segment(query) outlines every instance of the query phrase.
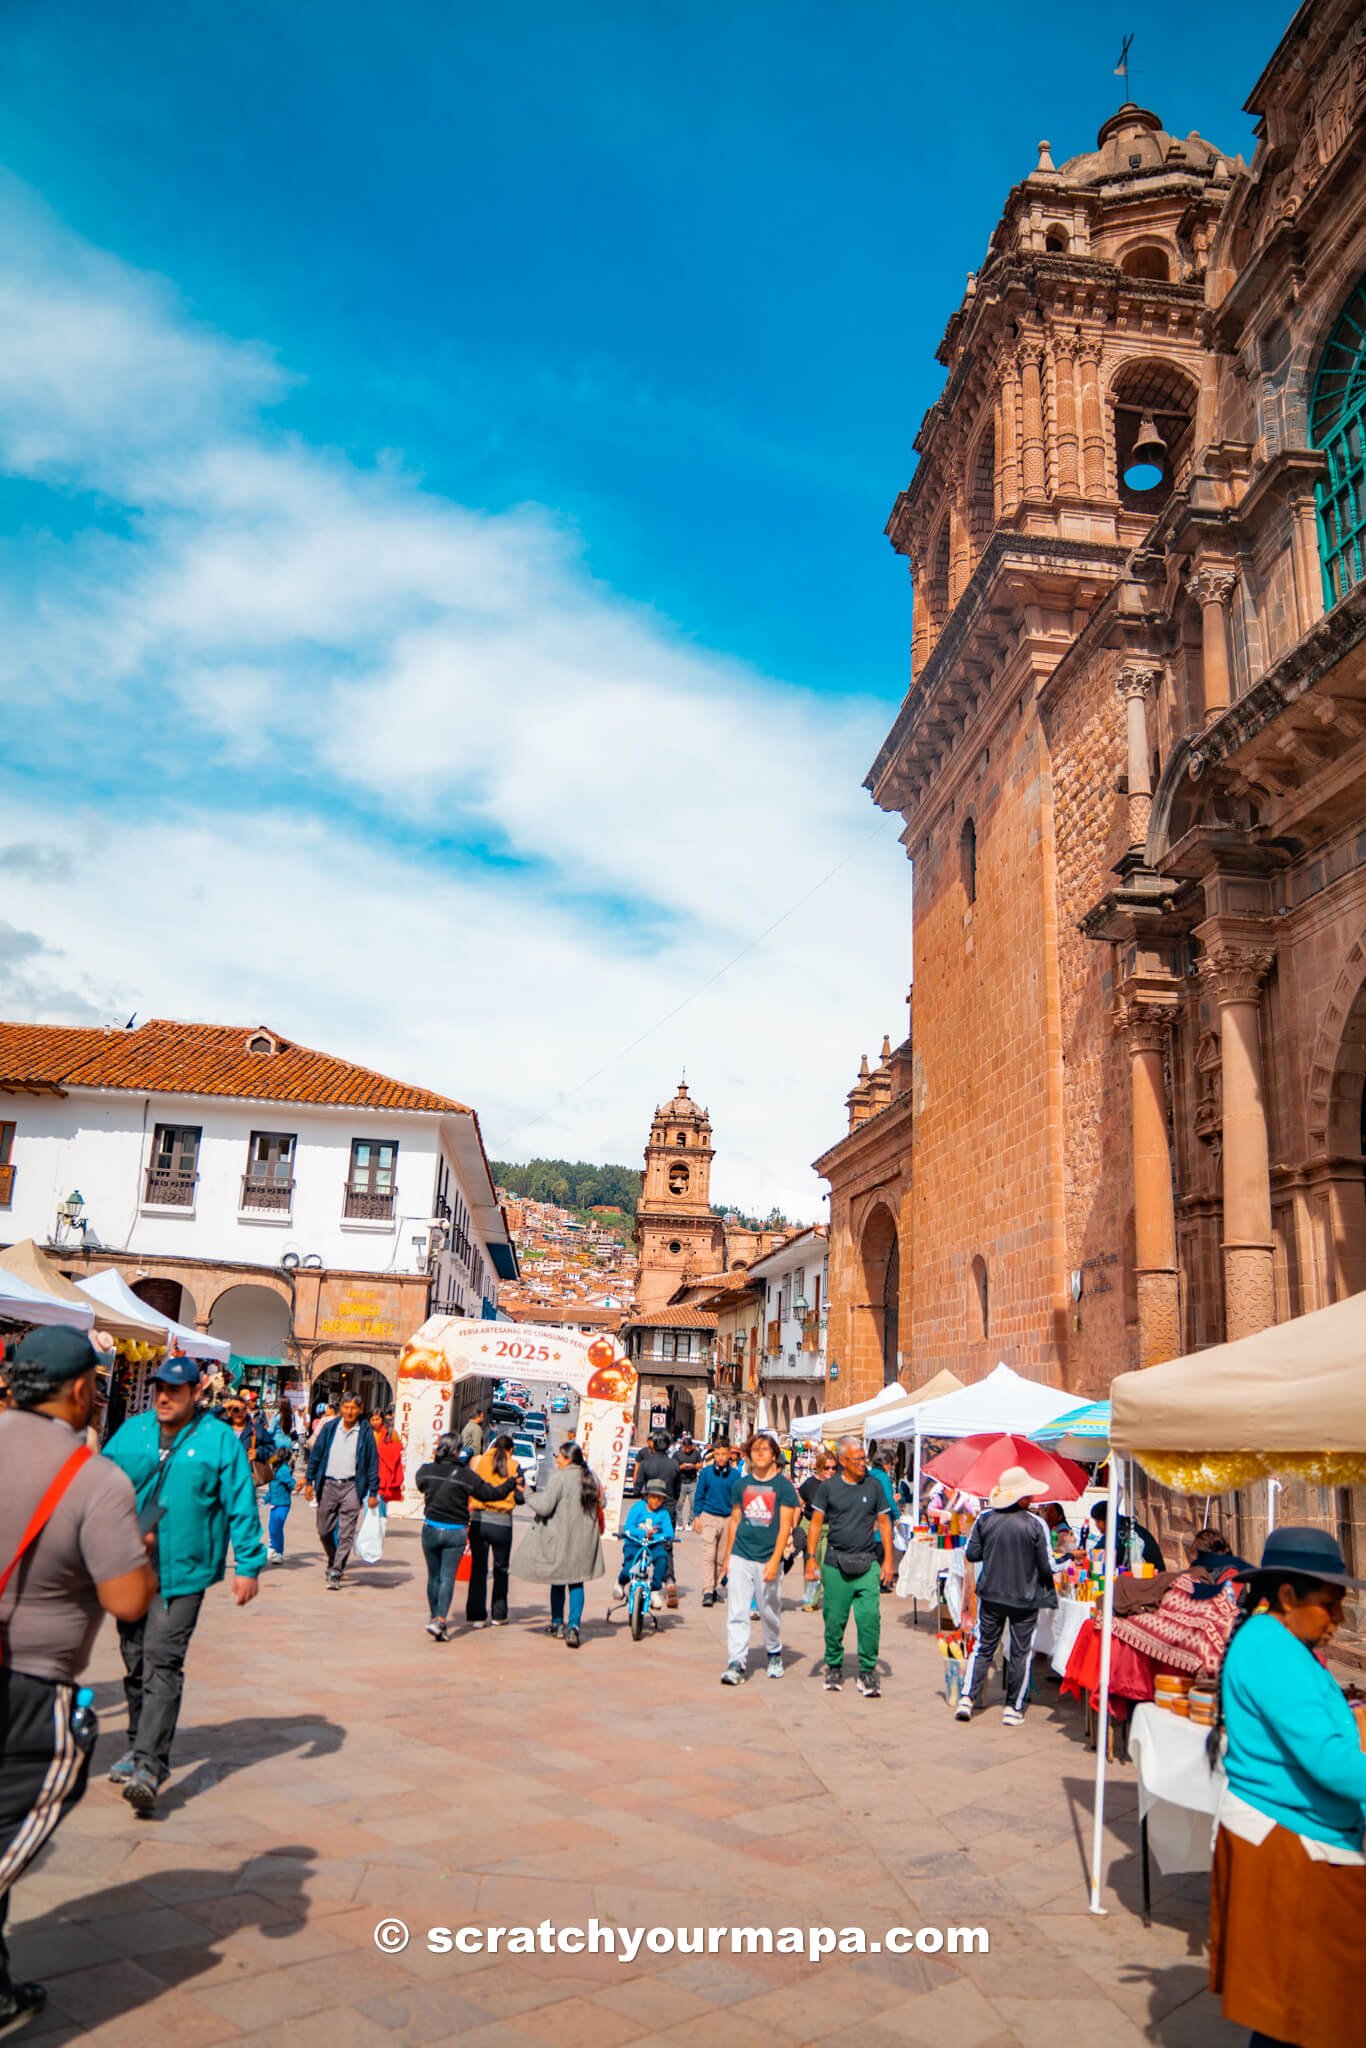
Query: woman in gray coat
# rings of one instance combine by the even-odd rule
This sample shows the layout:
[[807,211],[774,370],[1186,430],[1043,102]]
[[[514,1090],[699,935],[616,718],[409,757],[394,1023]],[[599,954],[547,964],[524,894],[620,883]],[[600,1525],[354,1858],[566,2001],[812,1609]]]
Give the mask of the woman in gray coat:
[[562,1444],[556,1455],[556,1468],[545,1491],[533,1503],[534,1519],[513,1556],[511,1569],[514,1576],[550,1587],[551,1637],[563,1638],[569,1648],[579,1648],[585,1582],[602,1576],[605,1570],[600,1531],[600,1493],[577,1442],[571,1439]]

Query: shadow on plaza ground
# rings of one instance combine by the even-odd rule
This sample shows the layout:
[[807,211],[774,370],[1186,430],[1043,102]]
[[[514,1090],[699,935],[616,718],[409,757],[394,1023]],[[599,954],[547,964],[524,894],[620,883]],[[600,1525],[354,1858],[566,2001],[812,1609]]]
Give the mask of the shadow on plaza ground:
[[105,2026],[191,1984],[223,1965],[220,1944],[257,1935],[271,1942],[287,1940],[304,1929],[309,1908],[303,1889],[317,1862],[313,1846],[292,1844],[249,1858],[234,1869],[184,1867],[164,1874],[154,1891],[150,1881],[105,1885],[10,1930],[15,1972],[46,1984],[49,2004],[22,2038],[56,2045]]
[[[1145,2031],[1163,2048],[1216,2048],[1235,2037],[1221,2017],[1216,2000],[1208,1992],[1209,1879],[1206,1873],[1165,1876],[1154,1863],[1151,1869],[1151,1925],[1183,1935],[1188,1962],[1157,1964],[1135,1959],[1118,1965],[1117,1980],[1121,1985],[1146,1987],[1149,2010]],[[1121,1785],[1111,1788],[1111,1802],[1119,1793],[1119,1810],[1107,1806],[1107,1824],[1131,1838],[1106,1865],[1105,1884],[1118,1901],[1109,1910],[1127,1915],[1142,1932],[1142,1874],[1134,1787]],[[1089,1882],[1094,1779],[1063,1779],[1083,1883]]]
[[[173,1814],[190,1800],[244,1768],[294,1753],[302,1762],[332,1756],[345,1744],[345,1730],[324,1716],[304,1713],[276,1717],[251,1716],[213,1724],[180,1725],[173,1749],[173,1774],[158,1802],[157,1817]],[[125,1748],[123,1684],[108,1680],[95,1687],[97,1709],[104,1722],[91,1771],[92,1784],[101,1779]]]

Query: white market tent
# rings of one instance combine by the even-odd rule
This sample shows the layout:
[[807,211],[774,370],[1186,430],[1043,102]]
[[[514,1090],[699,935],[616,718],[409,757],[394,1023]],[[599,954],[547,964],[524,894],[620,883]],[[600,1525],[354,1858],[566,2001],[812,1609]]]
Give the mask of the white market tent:
[[[1132,1456],[1159,1482],[1184,1493],[1220,1493],[1283,1471],[1325,1487],[1366,1482],[1366,1292],[1224,1345],[1116,1377],[1111,1386],[1111,1449]],[[1113,1612],[1114,1552],[1120,1458],[1110,1460],[1091,1878],[1091,1911],[1101,1913],[1104,1802]]]
[[[67,1319],[74,1325],[86,1326],[83,1320],[86,1310],[92,1310],[91,1301],[30,1238],[17,1242],[0,1255],[0,1268],[54,1299],[81,1312]],[[152,1344],[159,1347],[164,1340],[148,1328],[142,1319],[150,1313],[140,1302],[137,1321],[123,1321],[108,1307],[101,1305],[96,1320],[102,1333],[112,1336],[116,1342]]]
[[160,1314],[132,1292],[117,1269],[112,1267],[100,1271],[76,1284],[97,1309],[113,1311],[121,1322],[137,1324],[147,1332],[147,1341],[197,1359],[223,1364],[228,1362],[232,1351],[229,1344]]
[[1075,1394],[1028,1379],[1001,1363],[985,1378],[937,1398],[924,1399],[903,1409],[897,1422],[888,1415],[886,1428],[880,1420],[868,1433],[880,1441],[913,1441],[913,1486],[918,1510],[922,1437],[957,1439],[986,1432],[1026,1435],[1077,1406]]
[[1025,1435],[1077,1407],[1076,1394],[1023,1377],[1002,1363],[983,1379],[930,1402],[913,1404],[893,1426],[883,1427],[880,1421],[874,1433],[879,1440],[907,1440],[922,1434],[954,1440],[987,1431]]
[[0,1270],[0,1318],[36,1326],[63,1326],[89,1330],[95,1321],[94,1308],[66,1301],[32,1285],[16,1274]]
[[794,1440],[819,1439],[838,1434],[854,1434],[864,1427],[866,1421],[879,1413],[904,1406],[907,1391],[897,1384],[884,1387],[867,1401],[794,1420],[790,1431]]

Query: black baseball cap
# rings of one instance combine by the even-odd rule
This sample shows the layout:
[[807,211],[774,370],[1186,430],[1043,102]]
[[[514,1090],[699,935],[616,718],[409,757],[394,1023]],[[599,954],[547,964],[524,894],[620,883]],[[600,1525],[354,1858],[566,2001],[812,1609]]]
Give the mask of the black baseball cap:
[[14,1354],[14,1364],[39,1369],[55,1388],[96,1369],[108,1356],[97,1351],[84,1332],[67,1326],[56,1326],[31,1330],[21,1341]]

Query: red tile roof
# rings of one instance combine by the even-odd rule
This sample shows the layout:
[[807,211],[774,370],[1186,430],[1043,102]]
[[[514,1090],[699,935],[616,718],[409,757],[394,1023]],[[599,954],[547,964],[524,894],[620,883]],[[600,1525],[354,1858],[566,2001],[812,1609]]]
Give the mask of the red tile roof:
[[[466,1105],[427,1090],[412,1087],[362,1067],[287,1040],[265,1026],[235,1027],[152,1019],[134,1030],[0,1023],[0,1092],[34,1086],[85,1087],[441,1113],[469,1113]],[[274,1050],[249,1051],[249,1040],[268,1039]]]
[[717,1316],[692,1307],[680,1307],[662,1309],[641,1315],[632,1314],[628,1318],[629,1324],[634,1327],[686,1328],[708,1330],[716,1330]]

